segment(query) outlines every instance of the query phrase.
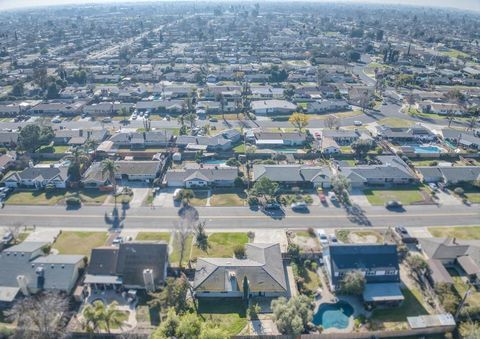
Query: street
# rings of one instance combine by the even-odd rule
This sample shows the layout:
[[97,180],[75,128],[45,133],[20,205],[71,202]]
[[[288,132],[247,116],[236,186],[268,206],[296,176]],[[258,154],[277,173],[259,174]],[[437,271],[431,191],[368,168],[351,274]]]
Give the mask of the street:
[[[400,225],[409,226],[441,226],[476,225],[480,224],[480,209],[476,206],[449,206],[448,210],[441,206],[424,205],[422,206],[407,206],[404,212],[391,212],[380,206],[371,207],[349,213],[342,207],[326,207],[319,206],[311,207],[309,213],[295,213],[286,208],[285,215],[279,215],[275,218],[267,215],[260,211],[253,211],[246,207],[197,207],[200,219],[207,221],[207,228],[216,229],[295,228],[320,227],[324,228],[359,227],[380,227]],[[103,229],[110,228],[113,222],[108,215],[112,212],[114,206],[86,206],[76,210],[68,210],[60,206],[7,206],[0,213],[0,225],[5,226],[17,225],[62,228],[96,228]],[[142,228],[153,229],[171,229],[179,219],[177,208],[163,208],[137,207],[119,211],[120,224],[126,229]]]

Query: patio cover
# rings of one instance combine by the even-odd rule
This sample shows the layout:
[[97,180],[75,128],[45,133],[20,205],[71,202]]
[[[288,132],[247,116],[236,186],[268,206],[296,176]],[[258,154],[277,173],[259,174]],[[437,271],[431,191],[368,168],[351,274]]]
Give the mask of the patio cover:
[[465,272],[469,275],[474,275],[480,273],[480,269],[479,267],[473,259],[469,256],[462,256],[457,258],[458,263]]
[[364,301],[369,302],[396,301],[403,301],[404,297],[401,291],[398,283],[372,283],[370,284],[366,284],[364,289],[363,296]]
[[122,280],[121,278],[117,276],[103,275],[95,275],[87,274],[85,278],[84,283],[89,284],[122,284]]
[[0,289],[0,302],[12,302],[16,297],[20,289],[19,287],[15,287],[1,286]]

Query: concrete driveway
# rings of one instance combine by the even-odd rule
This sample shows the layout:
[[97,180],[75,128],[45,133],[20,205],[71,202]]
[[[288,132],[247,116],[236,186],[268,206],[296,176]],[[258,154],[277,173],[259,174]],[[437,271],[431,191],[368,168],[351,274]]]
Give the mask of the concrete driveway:
[[352,190],[349,195],[352,204],[361,206],[362,207],[370,207],[371,205],[365,195],[361,189],[352,189]]

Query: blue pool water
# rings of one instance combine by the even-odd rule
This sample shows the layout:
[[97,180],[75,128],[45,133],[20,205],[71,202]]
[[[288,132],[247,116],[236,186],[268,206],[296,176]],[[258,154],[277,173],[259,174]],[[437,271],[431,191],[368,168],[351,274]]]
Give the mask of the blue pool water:
[[436,146],[420,146],[416,145],[411,147],[415,148],[414,149],[415,153],[440,153],[441,149]]
[[203,161],[204,164],[218,165],[222,165],[226,163],[225,162],[224,160],[211,159]]
[[328,304],[328,303],[320,305],[317,311],[313,317],[313,323],[318,326],[319,325],[326,329],[333,327],[339,329],[344,329],[348,327],[350,319],[354,312],[353,308],[350,304],[341,301],[334,304]]

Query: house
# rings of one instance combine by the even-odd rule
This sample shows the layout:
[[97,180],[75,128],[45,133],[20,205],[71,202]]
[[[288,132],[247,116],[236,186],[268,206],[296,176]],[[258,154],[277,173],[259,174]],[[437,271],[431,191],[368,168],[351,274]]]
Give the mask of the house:
[[17,157],[16,151],[12,151],[7,153],[6,154],[0,155],[0,173],[5,173],[15,165]]
[[151,147],[165,147],[169,145],[173,140],[173,134],[169,131],[158,131],[154,131],[142,132],[119,132],[113,135],[109,140],[109,141],[113,142],[114,147],[118,148],[121,147],[128,147],[132,149],[141,149]]
[[234,167],[205,166],[207,167],[176,169],[168,170],[165,175],[163,182],[163,184],[169,187],[183,187],[187,188],[210,187],[230,187],[234,186],[234,182],[238,175],[238,168]]
[[43,249],[49,243],[41,242],[33,242],[25,241],[17,245],[7,248],[0,252],[0,303],[12,303],[20,293],[26,296],[42,291],[51,291],[53,290],[71,293],[78,279],[80,271],[85,265],[84,256],[80,255],[45,255]]
[[391,127],[383,125],[376,126],[376,136],[394,142],[398,143],[409,142],[434,142],[437,138],[435,134],[427,128],[419,124],[414,125],[416,126],[404,128],[396,127]]
[[339,170],[350,182],[352,187],[361,187],[373,185],[405,184],[410,184],[416,182],[418,180],[415,174],[401,158],[397,156],[386,156],[377,156],[379,164],[369,165],[361,165],[353,167],[340,167]]
[[328,137],[323,137],[320,142],[320,149],[323,154],[336,154],[341,153],[341,149],[337,142],[332,138]]
[[248,285],[248,293],[249,297],[271,297],[288,296],[288,284],[279,244],[249,243],[245,245],[246,251],[246,259],[226,258],[198,258],[196,265],[194,282],[193,286],[197,297],[202,297],[206,298],[211,297],[243,297],[244,293],[245,279]]
[[363,298],[366,303],[374,305],[382,304],[387,305],[397,305],[404,300],[400,287],[400,275],[397,248],[395,244],[332,244],[324,249],[323,255],[329,282],[332,290],[337,290],[341,287],[342,279],[348,272],[359,271],[364,275],[366,283],[363,294]]
[[90,261],[84,283],[96,290],[101,289],[144,289],[150,291],[157,290],[165,281],[167,275],[168,259],[168,244],[165,242],[141,241],[134,241],[130,242],[122,243],[117,247],[111,246],[92,249]]
[[449,142],[455,146],[460,146],[466,148],[476,149],[480,149],[480,138],[472,132],[463,131],[457,130],[450,128],[444,128],[441,132],[443,139]]
[[10,148],[15,148],[17,145],[18,141],[19,133],[15,132],[0,132],[0,146]]
[[333,140],[340,145],[349,145],[359,140],[361,135],[357,130],[332,129],[323,129],[321,132],[322,141],[325,138],[329,138]]
[[458,104],[452,103],[445,103],[435,102],[429,100],[420,102],[415,105],[417,109],[424,113],[434,113],[442,115],[449,115],[451,114],[459,116],[466,114],[467,110]]
[[6,187],[13,187],[11,188],[23,187],[39,189],[44,188],[48,185],[52,185],[56,188],[66,188],[68,179],[68,167],[64,166],[54,166],[52,165],[48,167],[29,167],[19,172],[12,173],[2,180]]
[[55,135],[53,140],[55,145],[62,145],[81,144],[85,143],[86,140],[92,140],[96,143],[101,143],[106,139],[108,135],[108,131],[104,129],[96,130],[70,129],[60,129],[54,131]]
[[328,99],[324,100],[319,100],[312,102],[308,103],[306,112],[312,114],[320,114],[329,112],[333,112],[346,111],[351,109],[351,106],[344,100],[333,100]]
[[182,148],[188,150],[197,151],[201,150],[214,151],[224,151],[228,150],[232,148],[234,144],[240,141],[241,136],[239,132],[233,129],[229,129],[212,136],[188,136],[186,135],[178,136],[175,142],[178,148]]
[[40,103],[32,107],[29,112],[34,115],[80,115],[86,102],[82,101],[67,103],[62,102]]
[[246,133],[245,137],[247,141],[255,143],[259,147],[273,147],[296,146],[301,146],[305,144],[307,139],[305,133],[295,132],[266,132],[262,131],[256,132],[250,131]]
[[[115,161],[117,168],[115,175],[115,180],[138,181],[153,181],[165,167],[165,161],[127,161],[121,160],[119,161]],[[96,188],[107,186],[111,184],[107,175],[102,175],[102,164],[99,162],[94,162],[83,175],[82,179],[82,183],[85,187]]]
[[284,100],[272,99],[274,100],[269,100],[251,101],[251,107],[252,111],[257,115],[264,115],[285,114],[291,114],[297,109],[296,105],[288,101]]
[[284,186],[315,187],[330,187],[332,173],[328,166],[319,167],[295,165],[267,165],[259,164],[257,165],[253,165],[253,181],[257,181],[262,178],[265,177]]
[[480,182],[480,167],[476,166],[455,166],[447,167],[437,166],[427,167],[419,166],[415,167],[422,177],[424,182],[431,183],[436,183],[441,182],[447,185],[452,185],[460,183],[471,183]]
[[454,238],[419,238],[419,243],[421,246],[423,254],[429,259],[428,262],[431,273],[430,278],[432,283],[447,282],[451,282],[445,275],[445,267],[459,267],[468,276],[471,281],[478,282],[480,277],[480,240],[462,240]]

